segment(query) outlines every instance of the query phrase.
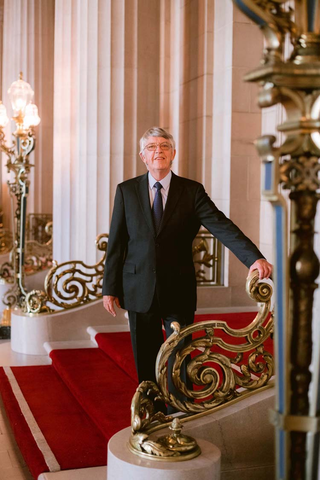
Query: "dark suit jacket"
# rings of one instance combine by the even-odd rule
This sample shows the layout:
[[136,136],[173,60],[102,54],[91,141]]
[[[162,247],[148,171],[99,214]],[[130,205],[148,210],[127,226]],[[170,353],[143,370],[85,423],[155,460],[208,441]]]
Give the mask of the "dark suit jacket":
[[158,235],[155,234],[150,203],[148,185],[148,173],[121,183],[117,188],[108,244],[103,285],[103,295],[112,295],[118,297],[123,308],[142,313],[148,311],[152,303],[156,289],[161,307],[166,313],[181,313],[189,309],[196,310],[196,283],[192,252],[192,243],[201,225],[205,227],[238,257],[247,267],[263,256],[254,244],[240,231],[238,227],[221,212],[210,199],[200,183],[172,174],[172,178],[167,201]]

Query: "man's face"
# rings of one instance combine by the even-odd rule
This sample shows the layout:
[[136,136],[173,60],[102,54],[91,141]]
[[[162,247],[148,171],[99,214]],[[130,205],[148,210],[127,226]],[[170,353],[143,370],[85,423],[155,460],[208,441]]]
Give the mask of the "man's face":
[[[160,180],[166,176],[169,172],[171,168],[171,163],[175,156],[176,152],[173,148],[170,141],[162,137],[148,137],[144,148],[140,154],[141,159],[145,164],[153,177],[157,180]],[[149,151],[147,147],[151,145],[156,145],[156,149]],[[170,148],[166,149],[169,144]]]

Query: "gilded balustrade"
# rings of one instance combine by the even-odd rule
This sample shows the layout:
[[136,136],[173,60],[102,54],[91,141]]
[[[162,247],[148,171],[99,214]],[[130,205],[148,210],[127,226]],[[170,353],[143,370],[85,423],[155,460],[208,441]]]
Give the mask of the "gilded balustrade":
[[[154,459],[181,460],[192,458],[200,453],[193,438],[181,436],[181,425],[174,423],[171,427],[174,433],[169,436],[154,439],[151,435],[157,423],[167,425],[174,419],[159,412],[155,413],[154,400],[161,401],[189,415],[211,413],[215,408],[233,400],[245,397],[249,393],[267,385],[274,372],[273,358],[271,353],[264,349],[264,344],[273,331],[273,315],[270,311],[272,291],[272,287],[269,283],[259,282],[256,270],[247,279],[246,290],[250,297],[259,304],[259,311],[249,325],[240,329],[231,328],[226,321],[218,320],[198,322],[181,329],[178,323],[172,322],[173,333],[162,346],[157,357],[156,368],[157,384],[146,380],[140,384],[132,400],[131,413],[132,434],[130,440],[130,448],[134,453]],[[181,379],[181,368],[183,361],[187,361],[187,375],[196,388],[191,390]],[[172,376],[175,387],[187,399],[181,400],[168,391],[168,374]],[[176,351],[172,372],[167,372],[167,359]],[[185,348],[175,350],[181,340],[188,338]],[[248,356],[244,362],[244,353]],[[239,344],[236,339],[243,339]],[[183,424],[184,419],[179,417]]]
[[[28,293],[26,297],[25,307],[25,311],[33,314],[46,312],[53,313],[62,309],[71,309],[87,303],[94,300],[101,298],[102,284],[105,258],[107,247],[108,234],[100,234],[96,240],[96,244],[99,251],[103,252],[102,258],[94,265],[90,266],[81,261],[71,261],[58,264],[54,260],[52,267],[48,273],[45,280],[44,291],[34,290]],[[193,252],[196,270],[200,271],[198,278],[198,285],[205,285],[220,284],[217,278],[220,278],[221,250],[220,243],[206,231],[200,231],[195,240]],[[26,263],[26,272],[28,272],[28,263]],[[27,258],[32,258],[31,253]],[[206,270],[204,274],[204,267]]]
[[[52,219],[52,215],[43,214],[39,215],[35,214],[30,214],[33,218],[41,217],[41,225],[35,226],[33,223],[32,233],[27,226],[27,237],[25,251],[25,260],[24,265],[25,275],[28,276],[38,272],[52,267],[52,221],[48,221],[48,219]],[[10,253],[10,257],[8,261],[0,265],[0,280],[12,284],[14,281],[14,268],[12,244],[12,233],[6,230],[0,228],[0,254]],[[5,302],[8,300],[5,296]],[[9,304],[11,301],[9,298]]]
[[211,234],[210,232],[203,228],[201,228],[196,237],[193,243],[193,260],[195,268],[196,278],[198,286],[214,286],[223,285],[223,247],[220,241]]
[[64,309],[68,309],[75,308],[102,297],[102,284],[105,259],[107,248],[107,234],[100,234],[96,240],[96,244],[99,251],[103,252],[102,258],[94,265],[90,266],[81,261],[71,261],[58,264],[53,260],[53,266],[48,273],[45,280],[44,291],[36,290],[32,290],[27,294],[24,308],[26,312],[36,314],[45,312],[50,313]]
[[53,226],[52,220],[49,220],[53,215],[32,215],[32,218],[40,219],[36,224],[28,228],[29,224],[27,222],[27,232],[31,232],[27,236],[26,244],[25,267],[25,273],[27,276],[32,274],[52,267],[52,224]]

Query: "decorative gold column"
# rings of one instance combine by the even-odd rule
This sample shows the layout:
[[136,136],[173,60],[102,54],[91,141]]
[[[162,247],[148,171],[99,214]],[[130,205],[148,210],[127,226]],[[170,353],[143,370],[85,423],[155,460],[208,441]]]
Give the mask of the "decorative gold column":
[[29,162],[29,156],[35,147],[35,138],[34,127],[40,124],[37,106],[31,102],[33,98],[34,93],[30,85],[22,79],[22,73],[20,73],[20,79],[12,83],[8,91],[11,102],[14,115],[13,119],[16,125],[16,131],[13,133],[14,139],[12,146],[7,146],[5,139],[5,135],[3,130],[9,121],[6,112],[6,108],[0,101],[0,149],[7,157],[6,168],[14,174],[8,181],[9,190],[11,199],[11,209],[13,234],[12,263],[14,274],[14,282],[12,287],[7,291],[3,300],[4,304],[10,307],[16,306],[23,307],[27,293],[24,280],[26,228],[27,196],[28,198],[30,181],[29,179],[30,169],[33,165]]
[[[266,44],[261,66],[246,75],[245,80],[260,83],[259,104],[261,108],[282,104],[286,111],[287,118],[277,129],[287,137],[279,147],[274,147],[275,137],[265,135],[257,140],[256,145],[264,163],[264,194],[272,203],[274,210],[274,234],[276,251],[275,274],[277,302],[276,317],[277,402],[273,420],[276,426],[277,452],[277,479],[312,479],[317,477],[319,438],[319,379],[315,367],[319,357],[319,344],[312,342],[312,331],[314,292],[318,286],[315,282],[319,273],[319,260],[314,250],[314,223],[320,190],[319,170],[320,142],[320,2],[316,0],[297,0],[291,3],[295,8],[290,10],[285,0],[234,0],[235,4],[254,21],[259,25],[265,37]],[[291,211],[290,226],[291,236],[289,254],[287,249],[288,233],[287,206],[278,185],[290,190]],[[284,46],[286,37],[291,39],[293,50],[289,58],[284,58]]]

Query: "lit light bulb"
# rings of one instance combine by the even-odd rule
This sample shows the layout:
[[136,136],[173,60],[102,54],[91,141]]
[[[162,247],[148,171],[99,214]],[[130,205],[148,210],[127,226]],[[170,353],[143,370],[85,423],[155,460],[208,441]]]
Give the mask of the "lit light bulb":
[[22,74],[20,74],[20,79],[12,83],[8,91],[15,116],[20,112],[24,113],[25,108],[31,101],[33,97],[34,93],[30,85],[22,79]]
[[26,106],[25,111],[25,115],[23,123],[24,127],[28,129],[32,126],[38,126],[41,120],[38,114],[38,109],[36,105],[31,103],[30,103]]

